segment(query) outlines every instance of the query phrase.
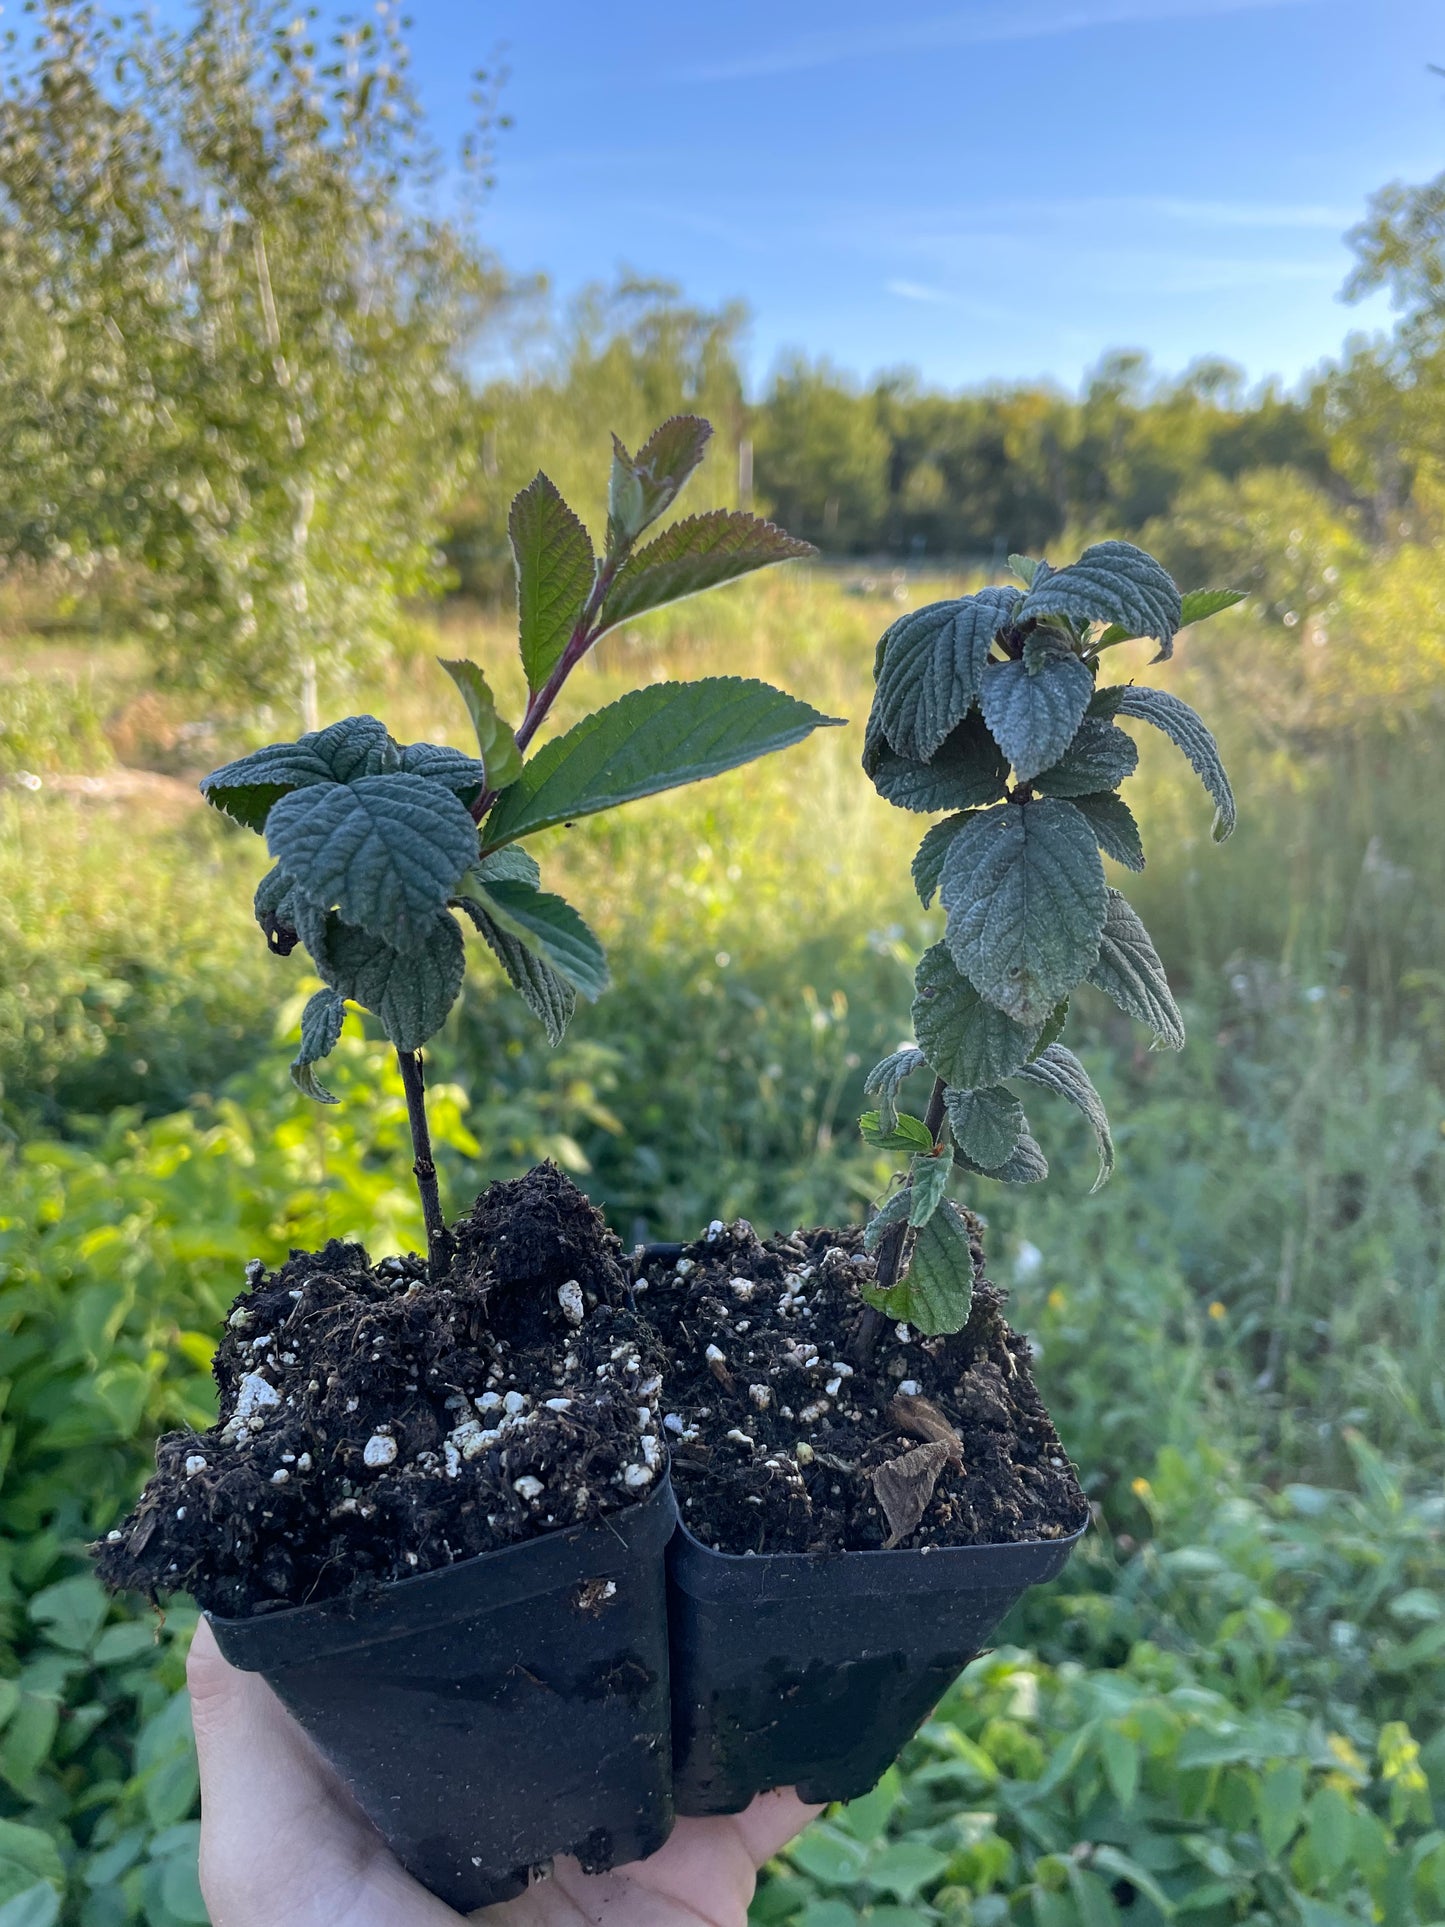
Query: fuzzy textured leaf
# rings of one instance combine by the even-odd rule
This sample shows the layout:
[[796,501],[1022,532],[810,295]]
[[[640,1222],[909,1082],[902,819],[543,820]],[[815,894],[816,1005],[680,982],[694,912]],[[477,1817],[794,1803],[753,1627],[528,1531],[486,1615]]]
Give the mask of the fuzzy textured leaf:
[[1043,583],[1036,580],[1017,610],[1018,620],[1058,615],[1079,626],[1090,623],[1117,624],[1131,635],[1152,636],[1160,642],[1160,658],[1171,656],[1175,636],[1181,624],[1182,602],[1179,590],[1162,566],[1134,543],[1107,540],[1087,548],[1075,563],[1050,573]]
[[431,939],[434,919],[477,854],[477,829],[459,798],[441,784],[417,775],[398,772],[291,792],[274,806],[267,821],[267,847],[309,900],[318,907],[336,907],[344,919],[403,951]]
[[344,998],[374,1012],[396,1049],[409,1052],[421,1048],[441,1027],[461,987],[465,958],[461,932],[454,918],[444,910],[435,912],[421,939],[403,953],[370,931],[308,905],[303,914],[302,936],[323,981]]
[[1040,1181],[1048,1176],[1048,1166],[1042,1150],[1025,1125],[1010,1155],[998,1166],[986,1167],[960,1149],[955,1150],[954,1161],[957,1166],[974,1174],[1009,1183],[1027,1183]]
[[1033,788],[1040,794],[1071,799],[1114,789],[1137,768],[1138,750],[1132,739],[1114,724],[1086,714],[1062,759],[1033,778]]
[[484,825],[484,846],[490,849],[543,828],[720,773],[802,740],[815,728],[838,722],[763,682],[721,676],[688,683],[658,683],[634,691],[589,716],[544,747],[525,767],[522,777],[501,797]]
[[406,746],[401,750],[400,769],[404,773],[422,776],[441,783],[469,807],[485,786],[487,775],[483,762],[451,747],[422,742]]
[[461,893],[479,902],[497,924],[542,957],[560,977],[591,1002],[607,989],[610,979],[603,948],[580,915],[564,899],[521,882],[502,879],[484,880],[474,865],[464,881]]
[[1036,668],[1021,660],[988,665],[983,675],[980,703],[987,727],[1022,783],[1058,762],[1071,743],[1088,708],[1094,687],[1092,675],[1083,661],[1065,648],[1035,654]]
[[[945,862],[939,896],[948,914],[946,941],[956,964],[990,1002],[1021,1024],[1041,1027],[1056,1004],[1087,974],[1097,957],[1107,904],[1103,867],[1092,829],[1071,803],[1056,798],[1008,805],[974,816],[956,836]],[[948,1079],[968,1085],[997,1079]]]
[[1110,716],[1123,715],[1147,722],[1164,733],[1189,761],[1217,807],[1212,832],[1215,841],[1224,842],[1233,831],[1237,820],[1235,799],[1213,735],[1193,708],[1168,692],[1133,684],[1110,686],[1098,691],[1091,708],[1095,715]]
[[505,974],[534,1016],[542,1023],[553,1047],[561,1042],[575,1010],[576,992],[539,954],[504,928],[478,902],[463,896],[458,902],[494,953]]
[[946,855],[954,837],[967,819],[971,812],[962,812],[946,818],[930,827],[921,842],[912,863],[911,874],[923,907],[929,908],[938,888]]
[[993,639],[1007,622],[1020,594],[1011,587],[985,589],[972,596],[928,605],[899,618],[883,639],[884,653],[873,706],[883,738],[898,755],[926,763],[974,705]]
[[264,875],[253,894],[253,913],[273,953],[282,956],[289,955],[296,941],[297,900],[294,880],[278,865]]
[[864,1227],[864,1249],[870,1253],[875,1251],[886,1233],[893,1225],[908,1221],[912,1205],[911,1188],[906,1184],[887,1198]]
[[1018,1077],[1061,1095],[1083,1114],[1093,1131],[1099,1155],[1099,1173],[1091,1190],[1098,1191],[1115,1169],[1115,1153],[1109,1123],[1101,1098],[1080,1061],[1073,1053],[1058,1043],[1052,1043],[1018,1071]]
[[955,1146],[986,1170],[1004,1165],[1018,1144],[1026,1126],[1022,1106],[1005,1085],[993,1085],[971,1090],[950,1089],[944,1098]]
[[866,1078],[864,1086],[865,1094],[879,1097],[880,1101],[878,1114],[881,1128],[891,1131],[897,1122],[897,1095],[905,1081],[926,1065],[923,1053],[915,1047],[908,1047],[895,1052],[875,1065]]
[[479,858],[472,870],[484,885],[499,880],[523,883],[534,889],[540,888],[540,868],[531,854],[519,845],[508,845]]
[[1148,1025],[1167,1047],[1180,1050],[1186,1040],[1183,1021],[1168,984],[1161,961],[1141,920],[1118,891],[1109,887],[1106,918],[1097,959],[1089,974],[1089,981],[1105,992],[1123,1011]]
[[360,777],[400,769],[400,751],[382,723],[367,715],[342,720],[318,732],[307,733],[294,742],[269,745],[216,770],[201,781],[200,788],[207,802],[258,833],[264,829],[272,806],[294,790],[310,786],[351,782]]
[[1089,823],[1102,852],[1135,872],[1145,869],[1145,857],[1137,823],[1127,803],[1113,791],[1073,797],[1072,802]]
[[1007,558],[1009,570],[1023,581],[1027,587],[1031,588],[1039,569],[1046,566],[1035,559],[1018,553],[1011,553]]
[[345,1016],[345,1000],[334,989],[324,988],[310,998],[302,1013],[300,1048],[290,1067],[291,1080],[303,1094],[321,1103],[330,1104],[339,1101],[319,1082],[313,1066],[330,1054],[340,1036]]
[[973,1256],[966,1221],[956,1205],[946,1198],[917,1234],[906,1273],[896,1286],[885,1292],[864,1285],[863,1298],[892,1318],[906,1321],[926,1337],[957,1331],[967,1322],[972,1303],[974,1284]]
[[992,1085],[1013,1074],[1037,1048],[1042,1027],[1018,1023],[984,999],[957,967],[945,943],[925,951],[916,970],[912,1020],[917,1041],[934,1073],[954,1088],[967,1089]]
[[909,1224],[918,1228],[930,1219],[944,1197],[951,1170],[950,1158],[945,1152],[918,1156],[913,1159],[911,1170],[911,1199],[908,1217]]
[[602,604],[598,634],[658,607],[704,591],[773,564],[816,554],[812,545],[789,536],[775,525],[746,513],[720,509],[676,522],[621,566]]
[[576,626],[594,582],[596,565],[591,544],[583,525],[545,474],[540,473],[512,502],[509,518],[509,538],[514,560],[518,610],[519,652],[530,691],[540,690],[559,661]]
[[924,814],[943,809],[956,811],[1000,801],[1007,789],[1008,762],[975,710],[955,729],[927,764],[899,756],[876,736],[865,740],[864,767],[882,797],[897,807]]
[[[482,671],[475,663],[465,659],[451,660],[438,658],[439,663],[456,685],[468,710],[477,738],[487,786],[499,792],[515,781],[522,768],[522,758],[512,730],[497,712],[492,692]],[[474,795],[465,799],[469,805],[476,799]]]

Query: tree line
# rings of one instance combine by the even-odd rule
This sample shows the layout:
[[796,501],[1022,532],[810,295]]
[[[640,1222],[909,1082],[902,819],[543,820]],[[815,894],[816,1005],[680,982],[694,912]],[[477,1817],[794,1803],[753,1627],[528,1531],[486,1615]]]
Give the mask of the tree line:
[[[540,466],[594,518],[595,448],[613,431],[631,447],[669,411],[696,410],[714,422],[723,456],[708,464],[713,503],[756,508],[836,557],[974,567],[1107,532],[1139,536],[1189,581],[1229,577],[1287,624],[1316,621],[1353,561],[1434,537],[1445,405],[1445,179],[1382,190],[1355,234],[1354,292],[1389,286],[1400,314],[1391,335],[1357,339],[1303,384],[1247,389],[1239,369],[1213,358],[1169,379],[1135,351],[1106,355],[1077,392],[1020,383],[941,393],[904,370],[864,383],[803,354],[783,362],[751,400],[742,373],[744,307],[698,308],[671,284],[625,276],[553,315],[545,288],[518,283],[488,251],[471,189],[486,185],[495,115],[491,83],[478,75],[477,126],[454,165],[432,145],[394,14],[324,32],[274,0],[214,0],[175,26],[115,18],[84,0],[40,0],[0,49],[0,580],[36,575],[147,635],[163,675],[317,712],[318,693],[382,652],[416,598],[453,590],[494,597],[506,579],[506,504]],[[504,373],[478,377],[480,342]]]

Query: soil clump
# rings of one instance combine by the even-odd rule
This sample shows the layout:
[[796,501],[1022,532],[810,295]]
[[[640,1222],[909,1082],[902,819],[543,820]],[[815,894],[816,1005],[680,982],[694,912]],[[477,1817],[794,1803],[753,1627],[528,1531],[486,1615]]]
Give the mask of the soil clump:
[[517,1180],[493,1184],[454,1228],[454,1258],[445,1282],[432,1284],[418,1258],[388,1258],[373,1266],[361,1245],[332,1241],[318,1254],[296,1252],[274,1273],[256,1263],[230,1313],[213,1368],[220,1395],[220,1423],[206,1431],[171,1433],[158,1443],[156,1471],[133,1514],[96,1549],[102,1581],[156,1596],[183,1589],[221,1616],[243,1616],[354,1592],[601,1516],[643,1498],[666,1469],[659,1429],[662,1356],[653,1333],[631,1312],[619,1244],[593,1206],[552,1164]]
[[1007,1325],[1003,1293],[985,1280],[980,1221],[969,1217],[976,1281],[971,1317],[960,1334],[930,1338],[890,1321],[866,1369],[850,1364],[847,1349],[861,1310],[857,1287],[875,1275],[859,1229],[818,1229],[760,1241],[746,1222],[715,1224],[673,1264],[652,1266],[639,1302],[661,1335],[669,1361],[664,1384],[664,1427],[682,1519],[697,1538],[725,1553],[811,1552],[1001,1543],[1065,1537],[1084,1523],[1088,1505],[1032,1378],[1029,1343]]

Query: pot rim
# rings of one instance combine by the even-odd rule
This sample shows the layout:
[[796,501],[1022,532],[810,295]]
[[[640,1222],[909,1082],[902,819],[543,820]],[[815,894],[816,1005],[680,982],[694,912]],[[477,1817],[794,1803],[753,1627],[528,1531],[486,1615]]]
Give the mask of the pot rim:
[[358,1592],[239,1618],[205,1612],[228,1659],[247,1670],[279,1671],[395,1640],[478,1613],[504,1608],[585,1579],[608,1577],[640,1556],[662,1553],[674,1531],[677,1508],[666,1469],[649,1495],[601,1518],[542,1533],[534,1538],[482,1552],[428,1572],[382,1582]]
[[701,1600],[764,1602],[807,1594],[827,1579],[835,1592],[860,1598],[894,1593],[1028,1587],[1055,1577],[1091,1524],[1089,1513],[1072,1533],[1055,1538],[959,1546],[742,1554],[715,1551],[693,1533],[681,1515],[669,1553],[670,1578],[689,1596]]

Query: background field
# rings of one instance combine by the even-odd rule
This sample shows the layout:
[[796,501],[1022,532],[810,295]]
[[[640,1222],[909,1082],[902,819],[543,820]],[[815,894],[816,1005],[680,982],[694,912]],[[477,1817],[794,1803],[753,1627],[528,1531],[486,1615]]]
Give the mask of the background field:
[[[1191,1032],[1182,1056],[1147,1053],[1101,1001],[1087,1009],[1084,1053],[1118,1124],[1120,1174],[1095,1198],[1084,1133],[1051,1119],[1060,1154],[1045,1186],[981,1191],[996,1272],[1040,1350],[1039,1376],[1097,1507],[1097,1527],[1063,1579],[1025,1607],[877,1794],[815,1828],[769,1877],[755,1908],[759,1921],[1157,1922],[1445,1919],[1445,1853],[1425,1775],[1445,1786],[1442,1525],[1440,967],[1445,858],[1430,826],[1445,767],[1425,716],[1386,735],[1271,717],[1254,698],[1262,660],[1287,673],[1299,641],[1243,613],[1195,633],[1163,678],[1217,719],[1243,806],[1240,832],[1223,850],[1208,842],[1208,804],[1183,764],[1147,748],[1138,806],[1152,860],[1136,895],[1180,989]],[[78,1555],[133,1494],[156,1429],[212,1409],[205,1364],[243,1262],[338,1232],[392,1250],[419,1237],[387,1053],[352,1019],[338,1059],[338,1109],[308,1107],[285,1078],[305,964],[267,957],[248,912],[260,846],[199,808],[181,775],[129,770],[227,751],[257,727],[155,691],[133,647],[14,640],[0,661],[28,772],[0,794],[0,1066],[12,1139],[0,1216],[0,1309],[8,1373],[2,1627],[18,1664],[0,1694],[0,1895],[64,1871],[67,1921],[195,1921],[193,1774],[179,1686],[188,1615],[156,1625],[102,1602]],[[615,636],[579,679],[579,705],[659,674],[760,672],[851,719],[850,727],[702,789],[554,835],[545,863],[608,940],[618,982],[554,1053],[483,964],[436,1057],[447,1196],[459,1207],[483,1179],[553,1155],[602,1201],[622,1234],[689,1235],[719,1211],[768,1226],[855,1218],[882,1176],[852,1130],[866,1067],[906,1031],[911,959],[931,926],[906,884],[920,822],[884,807],[856,768],[874,636],[902,608],[958,584],[803,569]],[[430,654],[465,645],[511,694],[506,622],[454,611],[361,695],[402,733],[462,737],[464,719]]]
[[[465,717],[434,656],[474,655],[514,715],[506,505],[541,465],[598,531],[610,430],[633,446],[669,412],[704,412],[718,433],[685,508],[750,504],[818,543],[825,558],[612,634],[569,686],[560,719],[650,678],[758,673],[850,721],[761,766],[549,836],[544,865],[610,945],[615,985],[554,1050],[483,959],[431,1057],[433,1121],[450,1205],[550,1155],[591,1191],[623,1236],[689,1236],[717,1214],[770,1227],[858,1219],[886,1175],[855,1133],[866,1069],[906,1035],[913,958],[938,929],[907,883],[921,824],[882,805],[858,767],[874,640],[901,611],[998,575],[1013,548],[1065,561],[1101,535],[1141,540],[1183,583],[1247,589],[1246,606],[1188,635],[1160,677],[1216,726],[1242,806],[1235,840],[1211,844],[1208,800],[1163,740],[1146,742],[1134,791],[1150,866],[1130,887],[1186,1010],[1185,1052],[1152,1055],[1107,1004],[1079,995],[1080,1049],[1114,1119],[1121,1168],[1098,1197],[1082,1121],[1050,1117],[1051,1178],[1021,1191],[980,1183],[992,1260],[1096,1512],[1064,1577],[1027,1601],[873,1795],[819,1822],[766,1873],[754,1914],[770,1927],[1161,1927],[1445,1927],[1445,837],[1445,181],[1383,190],[1353,233],[1357,291],[1391,294],[1398,318],[1285,394],[1212,357],[1167,377],[1134,352],[1106,355],[1073,394],[1036,382],[940,394],[905,370],[863,382],[801,355],[749,393],[738,344],[746,313],[625,276],[561,314],[487,252],[466,193],[490,168],[492,83],[470,159],[447,173],[409,89],[398,14],[308,34],[273,0],[116,20],[75,0],[51,0],[0,52],[0,1927],[171,1927],[204,1921],[183,1660],[194,1614],[105,1600],[83,1554],[134,1499],[159,1430],[210,1418],[212,1341],[249,1259],[352,1234],[378,1255],[419,1241],[401,1096],[387,1051],[354,1015],[328,1072],[341,1104],[313,1107],[288,1082],[306,959],[271,959],[250,916],[261,847],[199,803],[202,771],[312,720],[374,708],[398,735],[466,742]],[[1073,312],[1056,268],[1026,298]]]

